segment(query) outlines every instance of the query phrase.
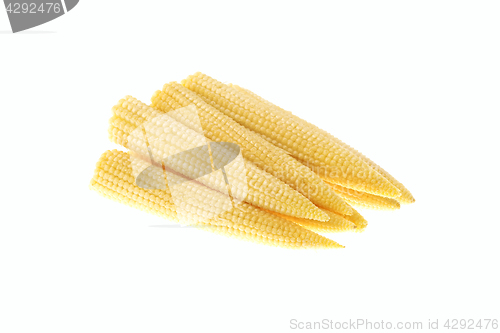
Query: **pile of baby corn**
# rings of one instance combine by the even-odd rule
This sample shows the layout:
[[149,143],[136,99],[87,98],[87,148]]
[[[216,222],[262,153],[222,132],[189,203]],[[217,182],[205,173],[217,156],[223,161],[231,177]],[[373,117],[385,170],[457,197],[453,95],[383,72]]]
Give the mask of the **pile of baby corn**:
[[[180,82],[168,83],[154,93],[148,105],[130,96],[123,98],[113,108],[108,130],[110,140],[126,148],[126,152],[115,150],[104,152],[97,163],[90,188],[105,197],[154,214],[166,219],[216,233],[264,244],[288,248],[344,248],[340,244],[322,235],[326,233],[347,232],[362,232],[368,223],[353,207],[383,210],[398,210],[401,204],[413,203],[414,199],[409,191],[386,171],[359,152],[327,132],[237,85],[222,83],[202,73],[197,73]],[[234,143],[242,162],[232,174],[215,172],[231,160],[226,153],[215,156],[214,143]],[[207,171],[202,151],[209,151],[211,169]]]

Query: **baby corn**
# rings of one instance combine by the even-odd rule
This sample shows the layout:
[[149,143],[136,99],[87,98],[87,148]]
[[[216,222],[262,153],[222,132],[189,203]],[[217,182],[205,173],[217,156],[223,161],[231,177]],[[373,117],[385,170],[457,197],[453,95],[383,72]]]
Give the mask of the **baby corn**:
[[329,184],[336,193],[340,196],[348,203],[353,206],[369,209],[382,210],[396,210],[400,208],[400,203],[394,199],[379,196],[342,187],[342,186],[334,184]]
[[366,228],[368,225],[368,223],[364,217],[358,212],[354,209],[352,209],[353,213],[349,216],[344,216],[344,218],[350,221],[356,225],[356,227],[355,231],[358,232],[363,232]]
[[[97,162],[95,171],[89,187],[105,197],[179,223],[189,224],[212,232],[268,245],[289,248],[339,248],[344,247],[339,244],[287,220],[242,202],[237,206],[225,207],[227,200],[224,195],[199,184],[195,182],[184,182],[187,196],[180,199],[171,194],[171,188],[167,187],[163,189],[148,189],[143,187],[152,186],[161,187],[162,174],[166,173],[161,167],[148,167],[141,174],[142,187],[135,185],[135,168],[140,167],[144,162],[132,158],[130,154],[114,150],[105,152]],[[164,177],[179,177],[174,175]]]
[[[386,171],[378,165],[358,151],[334,136],[318,127],[294,115],[289,111],[287,111],[275,105],[254,93],[249,90],[243,88],[236,85],[230,84],[230,86],[239,91],[239,92],[256,100],[271,108],[280,112],[285,116],[291,117],[302,124],[304,127],[308,127],[313,131],[317,131],[327,136],[332,140],[359,157],[368,165],[371,167],[401,191],[401,195],[395,199],[400,203],[407,204],[413,203],[415,200],[409,190]],[[274,139],[271,142],[279,147],[282,145]]]
[[308,229],[316,232],[327,233],[336,233],[341,232],[354,231],[357,227],[355,223],[338,214],[325,210],[323,211],[328,214],[330,218],[328,222],[321,222],[305,219],[288,216],[276,213],[273,213],[283,218],[287,219]]
[[[267,142],[233,120],[207,104],[196,94],[177,83],[173,82],[164,85],[163,90],[155,92],[152,98],[152,107],[165,112],[173,118],[191,128],[196,129],[200,125],[205,136],[211,140],[216,141],[233,142],[240,146],[245,159],[271,174],[302,194],[318,206],[343,214],[351,214],[351,208],[319,177],[309,169],[293,158]],[[176,112],[181,109],[195,106],[197,117],[202,124],[198,125],[183,113]]]
[[263,103],[256,99],[201,73],[196,73],[181,82],[184,86],[209,100],[210,104],[226,115],[232,118],[242,125],[277,142],[281,143],[281,148],[286,150],[293,156],[309,165],[315,166],[317,170],[324,170],[323,177],[329,181],[347,187],[374,194],[395,198],[401,195],[400,191],[391,183],[365,163],[362,159],[340,145],[322,132],[312,130],[301,122],[290,116],[286,116],[277,109]]

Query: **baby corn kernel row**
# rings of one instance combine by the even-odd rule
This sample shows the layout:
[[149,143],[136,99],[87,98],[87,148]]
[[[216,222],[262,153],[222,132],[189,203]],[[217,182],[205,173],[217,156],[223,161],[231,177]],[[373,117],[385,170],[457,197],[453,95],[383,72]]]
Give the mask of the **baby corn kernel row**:
[[153,94],[149,105],[131,96],[125,96],[113,106],[108,128],[108,136],[110,141],[123,147],[126,151],[112,150],[104,152],[98,161],[89,187],[104,197],[150,213],[167,220],[223,235],[262,244],[295,249],[344,248],[324,234],[343,232],[364,232],[368,223],[355,208],[383,210],[397,210],[404,204],[414,203],[414,199],[409,190],[387,172],[364,155],[327,132],[264,99],[251,91],[234,84],[224,84],[200,72],[181,81],[167,83]]

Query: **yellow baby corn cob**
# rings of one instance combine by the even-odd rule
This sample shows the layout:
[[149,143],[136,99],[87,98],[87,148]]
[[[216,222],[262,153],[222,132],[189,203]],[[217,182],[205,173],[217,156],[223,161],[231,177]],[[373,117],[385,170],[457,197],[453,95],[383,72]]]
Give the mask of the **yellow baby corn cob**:
[[330,220],[327,222],[321,222],[305,219],[288,216],[272,212],[272,213],[289,220],[302,226],[308,229],[316,232],[329,233],[333,233],[351,231],[355,231],[356,227],[355,223],[350,221],[341,215],[325,210],[323,211],[330,216]]
[[[242,203],[225,211],[217,211],[217,208],[224,207],[225,195],[194,182],[184,182],[187,196],[180,202],[170,194],[172,189],[164,185],[165,189],[149,189],[137,186],[135,182],[135,168],[140,167],[143,162],[135,159],[129,154],[115,150],[105,152],[97,162],[95,171],[89,187],[103,196],[176,222],[189,224],[210,231],[228,236],[235,237],[263,244],[288,248],[339,248],[343,246],[331,240],[286,220],[247,204]],[[167,173],[163,169],[155,167],[145,169],[145,177],[141,177],[142,186],[161,187],[161,175]],[[209,205],[205,204],[207,200],[211,201]]]
[[[204,145],[206,141],[205,137],[174,120],[164,113],[149,106],[132,97],[128,96],[121,100],[113,108],[113,116],[110,120],[109,134],[112,141],[130,149],[147,158],[150,152],[156,161],[163,161],[165,166],[222,193],[228,192],[223,175],[212,171],[209,161],[204,160],[204,156],[212,158],[212,162],[222,166],[222,162],[217,163],[217,158],[225,158],[220,154],[216,154],[213,150],[211,155],[203,155],[199,149],[190,149]],[[230,185],[230,191],[232,196],[239,200],[243,200],[254,205],[287,215],[324,221],[328,220],[328,216],[315,206],[305,197],[284,183],[249,162],[239,164],[231,163],[229,167],[233,167],[233,172],[226,174],[231,178]],[[175,159],[177,152],[182,152],[181,156]]]
[[[251,97],[269,107],[279,111],[301,123],[301,124],[310,128],[314,131],[319,131],[333,140],[343,147],[355,154],[376,171],[400,190],[401,196],[397,197],[396,200],[404,204],[409,204],[414,202],[415,200],[409,190],[386,171],[378,165],[358,151],[334,136],[318,127],[294,115],[289,111],[287,111],[275,105],[261,97],[251,91],[233,84],[228,84],[246,96]],[[271,142],[279,147],[281,144],[275,140]]]
[[379,196],[342,187],[342,186],[334,184],[329,184],[336,193],[352,206],[356,206],[361,208],[381,210],[395,210],[400,208],[400,203],[394,199]]
[[235,89],[201,73],[196,73],[181,82],[184,86],[211,101],[210,105],[214,106],[220,111],[253,131],[266,136],[282,144],[281,148],[287,150],[296,158],[326,170],[323,176],[331,182],[362,191],[394,198],[400,196],[400,191],[377,172],[370,167],[359,157],[349,151],[327,136],[320,132],[311,130],[292,117],[284,117],[281,112]]
[[363,232],[366,228],[368,224],[368,223],[360,213],[358,212],[353,208],[353,214],[349,216],[344,216],[344,218],[352,222],[356,225],[356,227],[355,231],[358,232]]
[[394,198],[399,202],[403,204],[410,204],[415,202],[414,198],[410,191],[401,183],[386,171],[371,160],[358,151],[346,144],[344,144],[346,148],[348,148],[362,158],[369,165],[380,174],[388,180],[396,187],[401,191],[401,196]]
[[188,118],[185,113],[180,114],[177,110],[188,107],[194,107],[201,126],[205,136],[211,140],[216,141],[232,142],[237,144],[241,147],[243,156],[260,168],[268,172],[302,194],[318,206],[324,208],[347,215],[351,213],[351,208],[331,190],[331,188],[309,169],[290,156],[281,152],[281,150],[270,144],[250,131],[204,102],[199,96],[176,82],[165,84],[162,91],[156,91],[152,98],[152,106],[166,113],[176,120],[194,129],[198,127],[193,120]]

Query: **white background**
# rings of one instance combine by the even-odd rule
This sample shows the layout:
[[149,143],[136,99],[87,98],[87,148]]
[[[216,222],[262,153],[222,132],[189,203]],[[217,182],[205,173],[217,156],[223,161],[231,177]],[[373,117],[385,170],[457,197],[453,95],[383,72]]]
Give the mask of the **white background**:
[[[305,2],[167,1],[86,1],[59,19],[19,34],[11,34],[6,12],[0,9],[0,100],[2,127],[0,258],[0,332],[289,332],[291,318],[302,322],[323,320],[424,321],[439,319],[441,327],[446,319],[499,318],[499,172],[500,4],[495,1],[316,1]],[[325,129],[369,156],[403,182],[413,192],[417,203],[394,212],[361,211],[370,223],[364,234],[334,234],[330,237],[347,246],[344,250],[316,251],[294,251],[255,245],[188,228],[153,228],[162,220],[102,198],[87,189],[95,163],[105,149],[119,148],[107,140],[107,122],[113,105],[128,93],[146,102],[166,82],[179,80],[199,70],[221,81],[239,84]]]

